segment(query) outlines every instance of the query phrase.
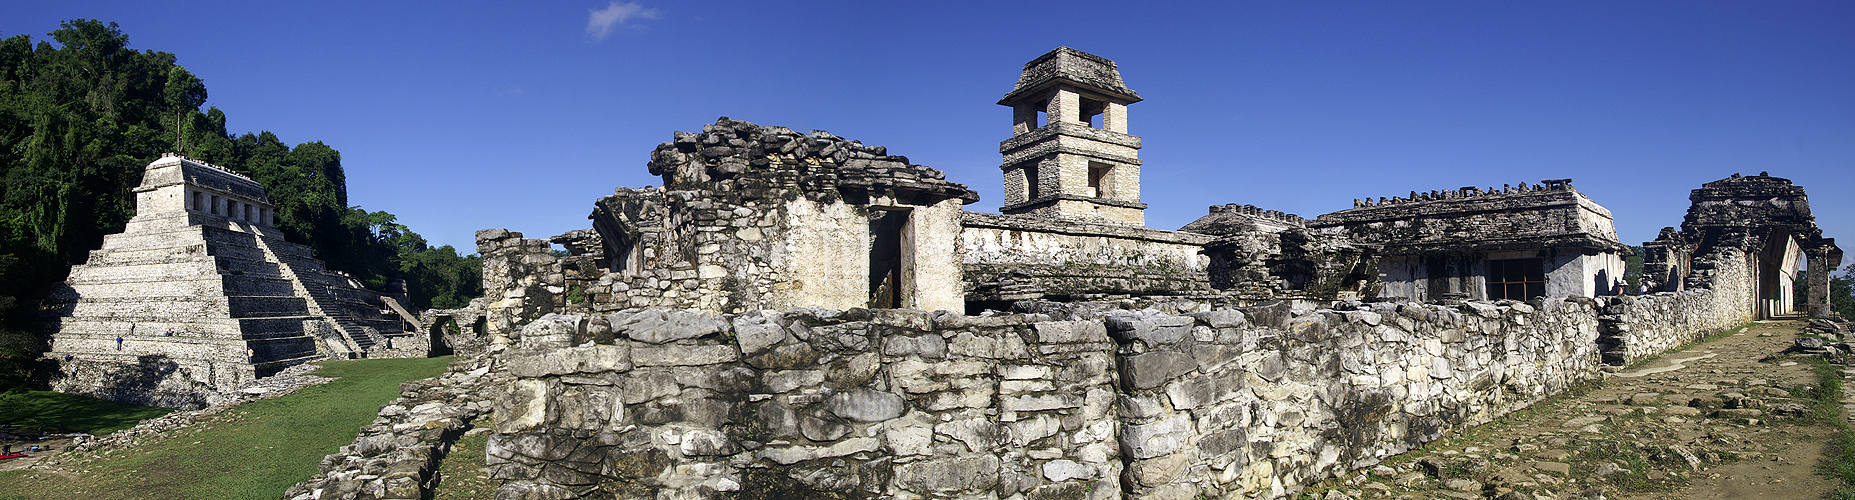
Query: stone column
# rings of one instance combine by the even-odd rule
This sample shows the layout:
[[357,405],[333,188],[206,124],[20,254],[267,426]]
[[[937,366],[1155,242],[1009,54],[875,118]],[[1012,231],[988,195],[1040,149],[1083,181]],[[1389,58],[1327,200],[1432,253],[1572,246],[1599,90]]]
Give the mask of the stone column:
[[1053,124],[1058,123],[1081,124],[1079,95],[1073,91],[1067,90],[1058,90],[1050,100],[1047,112],[1049,123]]
[[1103,116],[1103,128],[1109,131],[1126,134],[1127,128],[1126,105],[1121,103],[1109,102],[1106,106]]
[[1832,261],[1831,257],[1833,246],[1826,245],[1806,250],[1808,260],[1807,295],[1808,300],[1805,312],[1811,317],[1829,317],[1834,312],[1829,293],[1830,278],[1840,257]]

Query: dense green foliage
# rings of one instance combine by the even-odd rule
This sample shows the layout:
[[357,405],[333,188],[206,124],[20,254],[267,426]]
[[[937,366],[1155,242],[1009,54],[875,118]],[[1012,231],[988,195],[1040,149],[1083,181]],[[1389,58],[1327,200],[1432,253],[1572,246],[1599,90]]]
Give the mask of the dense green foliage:
[[16,493],[20,498],[85,500],[178,499],[277,499],[291,485],[311,478],[322,458],[354,440],[360,428],[373,420],[380,407],[399,396],[399,383],[440,375],[453,357],[345,360],[324,362],[318,376],[338,377],[329,383],[307,387],[289,395],[246,403],[183,429],[146,439],[129,453],[99,455],[79,463],[85,474],[62,474],[38,468],[0,472],[0,498]]
[[172,53],[128,49],[128,37],[113,23],[76,19],[49,34],[57,44],[20,35],[0,40],[0,316],[0,386],[19,385],[34,368],[31,360],[46,348],[34,305],[40,296],[101,244],[104,235],[121,231],[134,213],[133,187],[140,183],[143,167],[168,150],[232,169],[265,184],[279,225],[287,240],[308,245],[333,269],[349,272],[371,288],[383,291],[396,278],[405,280],[415,307],[460,307],[480,292],[480,259],[462,256],[449,246],[433,248],[389,214],[349,206],[340,152],[318,141],[289,146],[270,132],[234,136],[225,130],[226,114],[215,107],[200,111],[209,96],[203,81],[177,64]]

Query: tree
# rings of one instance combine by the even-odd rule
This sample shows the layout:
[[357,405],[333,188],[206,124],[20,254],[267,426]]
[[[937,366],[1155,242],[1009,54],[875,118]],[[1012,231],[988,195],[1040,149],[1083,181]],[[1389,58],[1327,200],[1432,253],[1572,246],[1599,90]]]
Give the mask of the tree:
[[340,152],[315,140],[290,147],[271,132],[233,136],[226,131],[226,113],[216,108],[199,111],[209,95],[203,80],[177,64],[175,54],[129,49],[129,39],[115,23],[72,19],[49,34],[58,45],[21,35],[0,40],[0,387],[18,386],[46,367],[34,361],[47,347],[34,305],[51,285],[64,279],[72,265],[82,263],[107,234],[121,232],[134,213],[133,188],[140,183],[144,167],[168,150],[244,173],[266,186],[279,228],[289,241],[307,245],[333,269],[347,271],[377,290],[394,277],[404,276],[419,308],[441,303],[454,308],[480,292],[480,259],[458,255],[451,247],[425,248],[425,241],[386,212],[370,212],[349,204]]

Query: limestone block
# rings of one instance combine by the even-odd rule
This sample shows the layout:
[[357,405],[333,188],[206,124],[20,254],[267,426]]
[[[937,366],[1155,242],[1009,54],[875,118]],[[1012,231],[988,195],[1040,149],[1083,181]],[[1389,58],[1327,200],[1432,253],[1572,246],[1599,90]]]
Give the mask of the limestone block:
[[799,422],[800,434],[810,440],[820,442],[828,442],[837,440],[850,432],[851,428],[839,418],[826,412],[817,410],[813,410],[800,413]]
[[778,313],[769,311],[760,311],[743,314],[734,318],[732,324],[736,339],[744,356],[752,357],[767,351],[791,338],[787,331],[777,323]]
[[504,484],[498,487],[495,493],[495,498],[499,500],[569,500],[580,497],[571,490],[565,487],[549,484],[542,484],[526,481],[517,481]]
[[1198,363],[1189,354],[1167,351],[1160,351],[1122,357],[1119,366],[1123,384],[1134,390],[1155,388],[1196,369]]
[[1066,481],[1072,479],[1092,479],[1095,475],[1095,470],[1093,466],[1088,465],[1069,460],[1059,459],[1044,463],[1042,467],[1042,472],[1045,479],[1054,482]]
[[1178,316],[1143,316],[1119,315],[1107,317],[1104,321],[1106,328],[1111,336],[1124,343],[1138,340],[1150,347],[1159,347],[1177,343],[1190,337],[1193,318]]
[[697,311],[677,309],[647,309],[633,314],[614,314],[608,317],[614,335],[622,334],[634,340],[654,344],[662,344],[677,340],[704,337],[726,331],[730,326],[717,317]]
[[1239,328],[1248,326],[1249,322],[1242,311],[1230,309],[1221,309],[1212,311],[1185,314],[1201,323],[1212,328]]
[[573,340],[585,332],[586,318],[580,315],[566,315],[554,313],[549,313],[522,327],[518,347],[529,349],[562,348],[572,345]]
[[783,371],[768,371],[762,376],[763,388],[770,393],[787,393],[801,388],[814,387],[823,384],[826,375],[820,370],[785,370]]
[[826,408],[837,416],[860,422],[875,422],[892,419],[901,415],[905,409],[903,398],[896,394],[865,389],[835,394],[826,403]]
[[890,356],[918,355],[927,358],[944,358],[947,352],[947,342],[937,333],[917,336],[906,336],[894,335],[883,338],[882,354]]
[[722,433],[718,431],[706,429],[694,429],[686,432],[682,435],[678,446],[684,456],[705,456],[728,455],[740,452],[740,448]]
[[871,311],[872,316],[870,321],[875,324],[922,332],[928,332],[933,330],[933,323],[928,312],[911,309],[876,309]]
[[738,361],[740,356],[736,346],[730,345],[677,345],[658,347],[640,347],[632,349],[631,357],[635,366],[689,366],[712,365]]
[[879,439],[868,437],[858,437],[845,440],[828,446],[818,447],[799,446],[785,447],[769,447],[763,448],[757,452],[757,457],[767,459],[783,465],[788,465],[802,461],[843,456],[861,452],[874,451],[880,447]]
[[984,490],[992,488],[999,480],[1001,460],[993,455],[972,455],[946,459],[918,461],[895,466],[896,481],[911,491],[930,492],[951,492]]
[[1122,429],[1121,450],[1124,456],[1136,459],[1147,459],[1171,454],[1182,448],[1192,437],[1191,418],[1187,415],[1177,415],[1150,424],[1140,425],[1124,425]]
[[1187,468],[1195,462],[1197,457],[1191,453],[1177,453],[1162,457],[1136,461],[1128,466],[1128,473],[1139,484],[1150,487],[1165,485],[1179,478]]
[[1085,343],[1106,342],[1110,341],[1105,325],[1100,321],[1059,321],[1055,322],[1040,322],[1032,325],[1033,330],[1036,334],[1036,340],[1041,343],[1051,344],[1058,343]]
[[629,371],[632,367],[630,350],[627,346],[609,345],[590,346],[532,351],[511,351],[506,359],[506,365],[511,375],[522,378]]
[[544,381],[527,379],[518,379],[505,386],[503,394],[495,399],[496,403],[494,413],[497,432],[501,434],[515,434],[536,428],[547,423],[548,386]]
[[1231,399],[1241,394],[1246,387],[1243,376],[1239,373],[1227,373],[1214,376],[1201,376],[1182,379],[1167,386],[1166,393],[1174,408],[1181,410],[1189,410]]
[[969,332],[961,332],[948,341],[948,352],[955,355],[995,359],[1023,359],[1029,357],[1029,353],[1021,338],[1009,332],[996,336],[979,336]]
[[889,449],[899,456],[925,455],[931,453],[934,436],[934,427],[917,419],[905,419],[897,421],[893,421],[887,424],[884,430],[884,440]]
[[970,453],[989,453],[1010,437],[1008,429],[985,418],[972,418],[952,421],[938,424],[933,427],[935,433],[946,436],[964,444]]

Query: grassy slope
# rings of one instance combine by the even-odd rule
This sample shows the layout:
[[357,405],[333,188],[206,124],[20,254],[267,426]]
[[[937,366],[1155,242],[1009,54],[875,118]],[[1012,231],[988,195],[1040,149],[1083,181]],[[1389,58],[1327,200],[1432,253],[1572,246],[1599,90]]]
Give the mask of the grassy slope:
[[64,475],[37,471],[17,471],[0,474],[0,490],[30,499],[108,500],[115,499],[277,499],[286,488],[313,475],[321,458],[353,440],[360,427],[372,421],[379,407],[398,396],[398,383],[439,375],[451,357],[422,359],[389,359],[328,362],[318,374],[340,378],[332,383],[309,387],[285,397],[252,402],[216,416],[213,420],[133,449],[119,450],[88,463],[66,465],[77,474]]

